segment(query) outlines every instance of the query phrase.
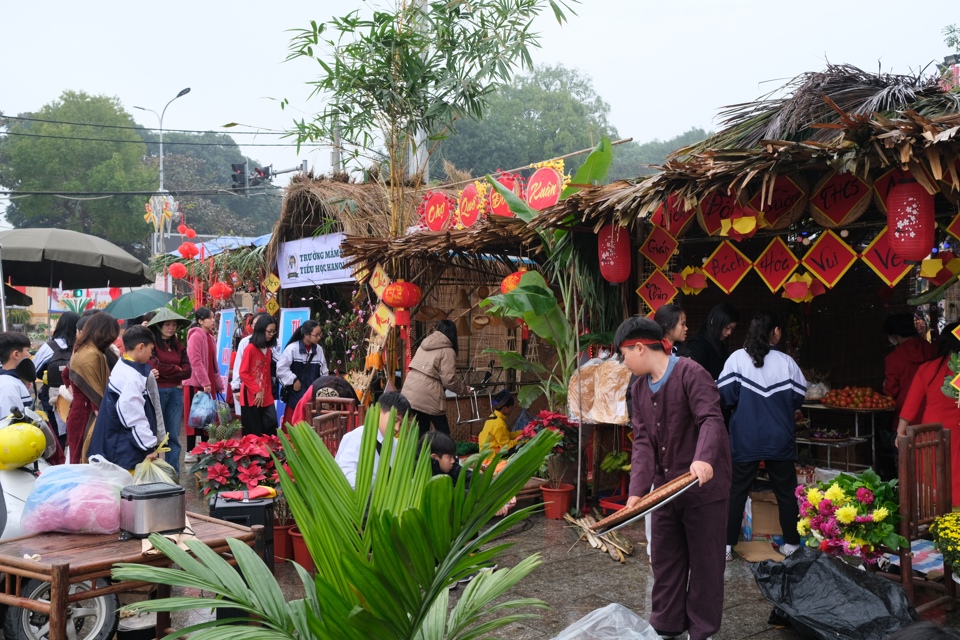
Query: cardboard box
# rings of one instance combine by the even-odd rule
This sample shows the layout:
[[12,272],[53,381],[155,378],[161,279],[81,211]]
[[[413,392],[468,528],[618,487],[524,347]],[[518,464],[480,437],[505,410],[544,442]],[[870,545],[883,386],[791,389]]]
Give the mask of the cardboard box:
[[752,504],[752,531],[754,540],[764,536],[782,535],[782,530],[779,521],[779,513],[775,494],[771,492],[751,492],[749,496]]

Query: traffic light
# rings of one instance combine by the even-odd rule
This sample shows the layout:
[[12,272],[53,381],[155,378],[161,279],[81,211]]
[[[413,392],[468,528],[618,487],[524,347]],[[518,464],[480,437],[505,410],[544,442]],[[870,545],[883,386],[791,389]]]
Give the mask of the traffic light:
[[250,184],[255,187],[265,181],[269,181],[272,177],[272,165],[265,167],[255,167],[253,174],[251,175]]
[[243,163],[235,163],[231,164],[232,172],[232,190],[246,190],[249,186],[249,182],[247,172],[247,166],[245,162]]

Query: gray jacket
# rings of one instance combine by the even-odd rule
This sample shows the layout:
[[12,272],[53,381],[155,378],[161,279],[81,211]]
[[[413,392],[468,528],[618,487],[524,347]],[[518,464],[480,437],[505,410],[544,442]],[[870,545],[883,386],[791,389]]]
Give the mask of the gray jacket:
[[448,389],[462,396],[468,392],[468,388],[456,370],[456,355],[448,338],[442,333],[435,331],[424,339],[411,361],[408,375],[401,392],[410,403],[412,409],[431,415],[446,414],[446,402],[444,390]]

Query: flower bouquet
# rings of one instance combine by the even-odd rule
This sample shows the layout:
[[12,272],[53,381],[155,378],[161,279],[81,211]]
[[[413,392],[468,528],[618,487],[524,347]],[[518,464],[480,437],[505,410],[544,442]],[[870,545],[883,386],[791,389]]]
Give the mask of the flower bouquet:
[[818,548],[829,555],[857,557],[868,563],[876,563],[882,554],[881,545],[891,548],[908,547],[907,540],[897,533],[897,525],[900,519],[896,497],[896,480],[884,482],[871,468],[856,476],[841,474],[829,484],[821,482],[810,486],[798,485],[796,492],[801,516],[796,528],[801,536],[808,536],[807,545]]
[[936,518],[929,528],[933,541],[943,557],[944,563],[955,568],[960,567],[960,512],[951,512]]
[[219,492],[235,490],[250,490],[261,485],[275,487],[279,481],[276,464],[271,454],[275,454],[282,464],[284,460],[282,447],[279,439],[275,436],[259,436],[251,434],[238,439],[201,443],[190,451],[199,458],[190,471],[201,474],[202,490],[205,496],[211,491]]
[[560,433],[563,437],[547,459],[543,472],[550,486],[556,488],[560,485],[568,462],[576,460],[579,447],[579,434],[577,425],[571,423],[565,415],[543,410],[522,429],[517,446],[520,447],[531,440],[541,431],[545,429]]

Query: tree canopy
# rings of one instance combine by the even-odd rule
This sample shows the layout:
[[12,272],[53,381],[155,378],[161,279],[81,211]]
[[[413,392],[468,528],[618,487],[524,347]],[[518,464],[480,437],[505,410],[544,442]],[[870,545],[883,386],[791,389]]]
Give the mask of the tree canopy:
[[[0,138],[0,185],[8,189],[20,191],[128,192],[156,189],[157,173],[142,162],[147,149],[134,127],[134,120],[122,107],[117,98],[90,95],[83,92],[66,91],[55,101],[28,115],[38,120],[5,121],[8,134]],[[86,199],[49,196],[32,196],[17,199],[7,207],[6,218],[15,227],[60,227],[103,237],[139,255],[143,255],[151,228],[143,219],[145,196],[125,196]],[[87,123],[121,128],[102,128],[61,123]]]

